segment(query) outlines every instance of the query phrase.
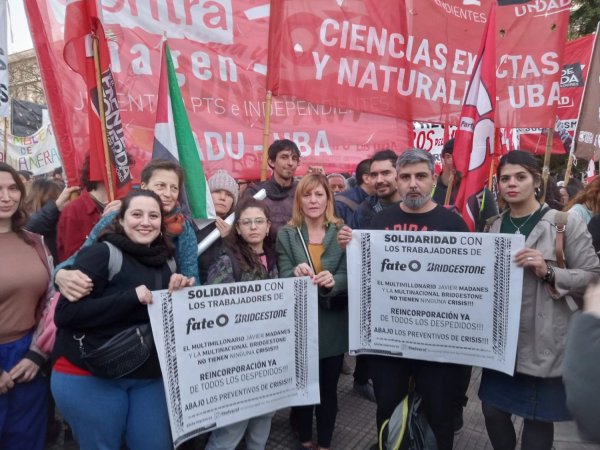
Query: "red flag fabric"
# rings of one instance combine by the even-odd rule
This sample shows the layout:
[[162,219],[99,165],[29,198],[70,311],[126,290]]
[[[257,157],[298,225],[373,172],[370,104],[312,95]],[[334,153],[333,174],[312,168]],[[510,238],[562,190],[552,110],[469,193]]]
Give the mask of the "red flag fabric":
[[[269,2],[252,0],[217,0],[209,2],[99,1],[97,2],[102,11],[102,24],[109,43],[113,74],[115,78],[128,153],[136,160],[132,170],[134,181],[138,181],[142,169],[152,153],[161,57],[161,41],[166,33],[169,39],[181,92],[207,177],[221,168],[236,177],[254,180],[260,177],[265,108]],[[288,138],[294,140],[300,147],[302,162],[296,174],[301,175],[312,165],[322,165],[326,172],[352,172],[358,162],[385,147],[399,152],[413,145],[412,123],[395,118],[321,105],[290,97],[276,97],[271,104],[270,140]],[[63,132],[71,144],[59,143],[67,174],[77,178],[82,159],[88,148],[87,89],[82,78],[68,67],[63,57],[63,26],[65,22],[65,0],[29,0],[25,2],[32,31],[40,31],[34,37],[34,45],[39,58],[46,50],[49,57],[40,62],[53,125],[63,120],[64,126],[56,127],[57,134]],[[77,157],[66,156],[68,151]]]
[[[585,83],[587,76],[593,43],[594,35],[590,34],[581,38],[567,42],[565,46],[560,85],[560,103],[557,108],[557,118],[552,148],[552,154],[564,154],[570,152],[572,141],[576,126]],[[538,154],[544,154],[547,137],[547,130],[540,128],[520,128],[515,130],[520,142],[519,148]]]
[[[121,120],[115,85],[110,64],[110,59],[107,42],[97,8],[96,0],[71,0],[67,3],[65,15],[65,36],[64,58],[69,67],[83,77],[87,90],[87,112],[89,137],[90,181],[103,181],[113,198],[122,198],[131,188],[131,177],[129,159],[126,151],[123,128]],[[93,40],[97,40],[100,65],[100,72],[103,112],[101,115],[98,97],[98,76],[95,65],[93,47]],[[109,161],[106,161],[105,140],[108,147]]]
[[461,213],[470,230],[475,232],[475,216],[479,213],[468,199],[480,193],[483,189],[489,176],[489,172],[494,152],[496,97],[496,37],[495,26],[496,6],[492,4],[481,46],[467,93],[455,137],[453,156],[455,169],[463,175],[455,203],[457,208]]

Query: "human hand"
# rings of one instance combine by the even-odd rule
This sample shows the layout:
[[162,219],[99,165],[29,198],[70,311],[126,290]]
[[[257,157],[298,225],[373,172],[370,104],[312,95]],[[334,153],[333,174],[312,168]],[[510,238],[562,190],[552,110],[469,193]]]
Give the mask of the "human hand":
[[316,284],[320,287],[328,289],[332,289],[335,285],[335,281],[332,273],[325,270],[317,274],[313,279],[314,284]]
[[593,315],[598,318],[600,318],[600,282],[589,286],[584,295],[584,312]]
[[82,189],[78,186],[71,187],[65,187],[55,202],[58,210],[61,211],[72,199],[73,193],[79,193]]
[[121,209],[122,201],[117,199],[112,201],[105,206],[102,215],[105,216],[110,213],[114,211],[118,211]]
[[216,228],[220,231],[219,232],[221,237],[224,238],[230,233],[232,226],[229,224],[223,219],[219,217],[217,217],[215,221]]
[[527,268],[533,271],[536,276],[540,278],[544,277],[546,274],[548,269],[548,265],[545,260],[542,254],[539,250],[527,248],[524,248],[515,254],[514,262],[520,267]]
[[314,273],[311,267],[306,263],[300,263],[294,268],[293,273],[295,277],[309,276],[312,277],[314,276]]
[[337,241],[340,246],[344,251],[350,242],[352,238],[352,230],[349,226],[345,225],[338,232],[337,237]]
[[13,367],[9,373],[9,375],[14,382],[21,383],[25,383],[33,380],[39,371],[39,367],[36,363],[29,359],[23,358]]
[[151,304],[152,304],[152,293],[145,285],[141,285],[135,288],[138,298],[139,302],[146,305]]
[[192,287],[195,280],[194,277],[189,278],[181,274],[173,273],[170,278],[168,289],[169,292],[173,292],[174,290],[178,290],[187,287]]
[[3,371],[3,372],[0,373],[0,395],[5,394],[11,389],[14,387],[14,383],[9,373]]
[[55,282],[59,288],[61,294],[71,302],[77,301],[91,292],[93,287],[93,281],[85,274],[78,270],[74,270],[60,269],[55,276]]

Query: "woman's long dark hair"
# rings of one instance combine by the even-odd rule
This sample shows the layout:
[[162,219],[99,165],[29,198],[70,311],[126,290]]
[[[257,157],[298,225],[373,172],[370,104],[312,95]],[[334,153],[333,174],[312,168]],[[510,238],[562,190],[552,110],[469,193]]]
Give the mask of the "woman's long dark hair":
[[152,191],[141,189],[132,189],[122,200],[121,208],[118,213],[112,221],[100,234],[97,241],[102,241],[102,237],[108,234],[116,233],[117,234],[125,235],[125,232],[119,220],[123,220],[126,212],[129,208],[132,200],[137,197],[146,197],[154,199],[157,203],[161,212],[161,232],[157,238],[152,242],[151,246],[160,245],[165,245],[170,257],[174,255],[174,246],[166,234],[165,227],[164,216],[162,212],[162,203],[159,196]]
[[[224,240],[227,249],[230,255],[234,257],[237,261],[232,261],[233,264],[239,264],[243,272],[255,272],[263,267],[260,258],[236,230],[236,226],[238,226],[241,214],[248,208],[256,208],[261,210],[267,219],[269,219],[269,208],[263,201],[252,198],[247,198],[240,201],[235,208],[235,220],[230,233]],[[270,239],[265,238],[263,244],[263,250],[267,260],[267,264],[270,269],[276,258],[275,249]]]
[[24,206],[26,195],[26,188],[17,171],[9,165],[5,163],[0,163],[0,172],[5,172],[10,174],[21,194],[21,195],[17,209],[11,218],[11,230],[14,232],[27,243],[31,245],[30,239],[27,238],[23,230],[27,222],[28,216]]

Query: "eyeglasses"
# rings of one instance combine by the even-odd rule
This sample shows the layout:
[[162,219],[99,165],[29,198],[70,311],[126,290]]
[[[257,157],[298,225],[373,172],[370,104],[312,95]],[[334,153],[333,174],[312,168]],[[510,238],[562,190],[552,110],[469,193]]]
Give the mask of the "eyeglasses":
[[246,227],[250,227],[253,225],[258,226],[256,227],[263,225],[267,223],[267,219],[265,218],[256,218],[254,219],[241,219],[239,222],[240,225]]

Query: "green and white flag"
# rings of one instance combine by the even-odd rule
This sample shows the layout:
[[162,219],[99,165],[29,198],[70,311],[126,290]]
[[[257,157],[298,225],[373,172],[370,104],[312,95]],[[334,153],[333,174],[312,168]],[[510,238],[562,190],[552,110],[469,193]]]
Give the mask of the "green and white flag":
[[[165,39],[163,43],[163,56],[159,84],[153,153],[152,159],[173,159],[179,161],[185,175],[185,188],[188,206],[192,217],[201,227],[205,225],[204,221],[217,218],[203,167],[197,148],[179,87],[169,47]],[[181,195],[179,200],[184,201]]]

